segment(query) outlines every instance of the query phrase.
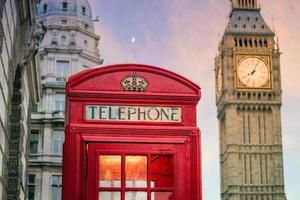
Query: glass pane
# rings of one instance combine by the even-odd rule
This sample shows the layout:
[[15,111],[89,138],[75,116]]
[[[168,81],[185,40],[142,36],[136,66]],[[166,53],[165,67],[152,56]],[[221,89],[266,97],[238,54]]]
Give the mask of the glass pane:
[[125,195],[125,200],[147,200],[147,192],[126,192]]
[[99,200],[120,200],[121,198],[121,193],[119,192],[101,192],[103,191],[99,192]]
[[99,158],[99,186],[102,187],[121,187],[121,156],[119,155],[101,155]]
[[125,166],[126,182],[126,187],[147,187],[147,156],[126,156]]
[[151,195],[151,200],[172,200],[174,199],[173,194],[172,192],[152,192]]
[[150,170],[150,184],[152,188],[155,187],[173,187],[174,185],[174,177],[173,156],[171,155],[152,155],[151,157]]

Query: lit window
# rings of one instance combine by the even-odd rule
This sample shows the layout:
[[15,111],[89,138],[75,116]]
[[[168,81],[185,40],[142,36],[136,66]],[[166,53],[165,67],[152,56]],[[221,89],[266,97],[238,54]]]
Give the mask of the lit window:
[[67,76],[68,76],[69,61],[62,60],[58,60],[56,64],[56,73],[57,81],[65,81]]
[[62,9],[63,11],[67,11],[68,7],[68,3],[67,2],[63,2],[62,5]]
[[64,140],[64,132],[62,131],[54,131],[52,139],[52,147],[53,153],[58,155],[62,155],[63,144]]
[[37,130],[32,130],[30,136],[30,141],[29,148],[30,148],[29,150],[31,154],[37,154],[38,152],[38,146],[39,134]]
[[56,93],[55,96],[55,111],[64,111],[65,109],[65,94],[61,93]]
[[28,200],[34,200],[35,198],[35,175],[33,174],[29,174],[28,177]]
[[62,177],[58,175],[54,175],[52,176],[51,185],[51,194],[52,198],[50,199],[55,200],[61,200],[62,198],[61,199],[62,183]]
[[81,8],[82,8],[82,15],[86,15],[86,9],[83,5]]

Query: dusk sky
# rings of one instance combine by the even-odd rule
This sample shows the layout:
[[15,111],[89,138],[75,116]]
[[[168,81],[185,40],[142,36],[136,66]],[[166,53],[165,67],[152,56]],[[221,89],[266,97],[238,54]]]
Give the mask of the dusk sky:
[[[140,63],[157,66],[176,72],[192,80],[202,87],[202,98],[198,106],[198,125],[202,131],[203,187],[203,200],[220,200],[219,159],[219,147],[218,124],[216,114],[215,95],[214,60],[217,53],[218,45],[227,23],[230,6],[229,0],[90,0],[93,10],[94,17],[99,16],[100,21],[96,23],[96,33],[101,36],[99,48],[105,65],[120,63]],[[280,49],[283,53],[281,59],[282,82],[283,88],[282,124],[283,134],[285,181],[287,200],[299,200],[300,194],[300,88],[300,0],[261,0],[261,10],[264,18],[272,30],[274,30],[279,39]]]

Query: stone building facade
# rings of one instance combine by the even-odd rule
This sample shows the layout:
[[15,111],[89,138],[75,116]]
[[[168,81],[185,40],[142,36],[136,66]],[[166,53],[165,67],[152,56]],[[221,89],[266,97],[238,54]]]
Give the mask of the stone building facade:
[[37,20],[47,28],[47,32],[39,48],[39,54],[42,89],[42,98],[35,107],[31,116],[31,133],[29,145],[30,150],[29,171],[29,200],[61,200],[61,188],[62,146],[64,139],[64,120],[65,98],[65,82],[68,76],[82,70],[90,67],[99,66],[102,62],[99,56],[98,44],[100,37],[94,33],[94,23],[92,16],[91,8],[87,0],[43,0],[38,4],[37,15]]
[[216,82],[216,100],[219,123],[220,151],[221,181],[221,196],[222,200],[286,200],[284,185],[283,163],[281,117],[282,93],[280,67],[280,52],[278,44],[275,39],[275,34],[268,26],[261,15],[257,0],[231,0],[232,8],[229,21],[219,46],[219,54],[215,60]]
[[45,32],[41,25],[35,21],[36,0],[0,0],[0,199],[26,199],[27,189],[28,143],[29,129],[30,111],[33,104],[39,100],[40,96],[40,85],[38,61],[36,56],[38,44]]

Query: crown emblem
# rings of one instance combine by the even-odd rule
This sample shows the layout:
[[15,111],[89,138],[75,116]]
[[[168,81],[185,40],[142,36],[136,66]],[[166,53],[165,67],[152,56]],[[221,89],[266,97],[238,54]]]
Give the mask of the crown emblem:
[[124,91],[142,92],[144,92],[145,91],[148,85],[148,81],[143,77],[142,76],[138,76],[135,74],[132,75],[128,76],[124,78],[121,82],[122,88],[123,86]]

